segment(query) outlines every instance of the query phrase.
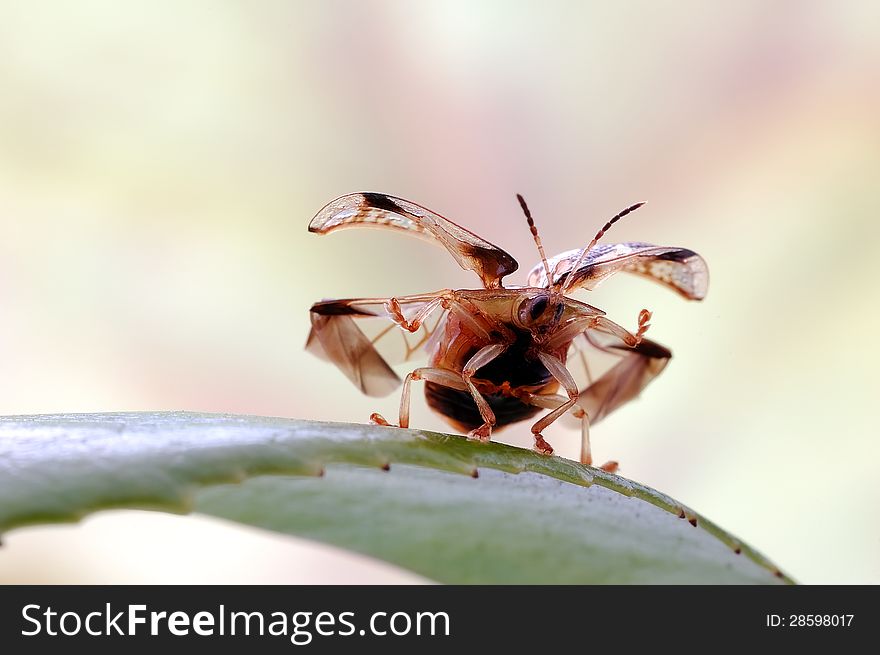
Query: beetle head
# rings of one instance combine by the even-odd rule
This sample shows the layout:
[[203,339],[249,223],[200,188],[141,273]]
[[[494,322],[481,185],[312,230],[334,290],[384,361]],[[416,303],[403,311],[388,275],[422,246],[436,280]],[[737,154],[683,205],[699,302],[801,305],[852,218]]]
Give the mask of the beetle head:
[[526,295],[520,302],[515,315],[517,326],[530,331],[535,337],[551,333],[559,325],[563,315],[565,307],[564,303],[560,301],[558,294],[549,291]]

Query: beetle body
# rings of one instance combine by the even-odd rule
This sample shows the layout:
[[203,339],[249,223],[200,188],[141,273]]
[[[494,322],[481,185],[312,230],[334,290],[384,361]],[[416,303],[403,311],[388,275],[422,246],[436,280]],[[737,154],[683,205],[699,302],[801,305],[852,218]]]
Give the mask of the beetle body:
[[[312,329],[306,348],[334,363],[364,394],[384,396],[402,384],[383,351],[394,336],[403,337],[403,361],[427,349],[427,365],[411,370],[403,381],[398,426],[409,427],[411,383],[424,380],[426,403],[455,427],[474,438],[488,441],[493,430],[534,417],[543,410],[551,410],[531,426],[537,451],[553,453],[541,432],[566,412],[581,420],[582,432],[581,462],[592,463],[588,427],[634,397],[661,372],[672,355],[668,349],[644,338],[652,313],[641,311],[633,333],[607,318],[601,310],[567,295],[579,289],[591,289],[608,276],[622,270],[651,279],[692,300],[704,298],[709,278],[705,262],[692,250],[641,243],[596,244],[609,226],[643,204],[633,205],[605,223],[587,247],[547,259],[525,201],[519,197],[542,261],[528,274],[528,287],[504,287],[503,278],[517,270],[517,262],[506,252],[436,213],[408,201],[377,193],[361,193],[340,197],[323,208],[310,223],[310,231],[321,234],[348,227],[374,227],[406,232],[432,241],[446,248],[463,269],[475,271],[483,283],[483,289],[448,289],[409,296],[321,301],[311,308]],[[609,356],[616,362],[599,376],[591,376],[589,363],[600,355]],[[586,384],[579,384],[566,366],[575,353],[586,371]],[[371,337],[361,328],[371,319],[381,319],[386,325]],[[371,420],[389,425],[378,413]]]
[[[514,323],[509,309],[522,298],[519,290],[512,290],[510,297],[496,300],[494,304],[501,311],[494,317],[504,329],[493,335],[497,344],[502,337],[509,340],[506,350],[495,359],[475,371],[473,383],[490,405],[496,418],[495,429],[530,418],[541,411],[540,407],[523,402],[520,397],[523,391],[535,394],[556,394],[560,384],[536,355],[534,334],[530,330]],[[479,349],[491,343],[485,341],[456,316],[449,316],[442,327],[443,333],[433,353],[429,353],[431,365],[438,368],[461,371]],[[428,381],[424,387],[427,404],[440,414],[455,428],[467,432],[477,429],[483,422],[473,397],[467,390],[455,389]],[[558,355],[564,364],[568,346],[558,349]]]

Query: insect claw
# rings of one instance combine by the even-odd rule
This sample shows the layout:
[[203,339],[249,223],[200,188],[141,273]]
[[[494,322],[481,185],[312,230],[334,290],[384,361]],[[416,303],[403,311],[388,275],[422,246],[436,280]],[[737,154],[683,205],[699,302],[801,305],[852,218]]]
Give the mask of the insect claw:
[[416,332],[420,328],[422,323],[421,319],[417,316],[412,321],[408,321],[403,313],[399,300],[395,297],[391,297],[385,304],[385,308],[391,316],[392,320],[398,325],[409,332]]
[[603,464],[600,469],[608,473],[615,474],[619,469],[619,462],[612,460]]
[[483,442],[489,442],[491,435],[491,425],[485,424],[473,430],[469,431],[467,437],[471,439],[477,440]]
[[534,447],[536,451],[546,455],[552,455],[554,451],[551,445],[546,442],[540,434],[535,434],[535,443]]
[[646,309],[642,309],[639,314],[638,319],[638,329],[635,336],[636,340],[634,347],[639,345],[641,343],[643,336],[650,327],[649,322],[653,313]]
[[370,415],[369,420],[371,424],[385,426],[395,427],[384,418],[381,414],[375,412]]

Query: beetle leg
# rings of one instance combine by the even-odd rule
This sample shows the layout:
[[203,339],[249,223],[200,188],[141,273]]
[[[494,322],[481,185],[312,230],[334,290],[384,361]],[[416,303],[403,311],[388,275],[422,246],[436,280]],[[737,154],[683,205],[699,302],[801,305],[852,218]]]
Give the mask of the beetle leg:
[[371,424],[383,426],[392,426],[392,424],[385,419],[382,415],[377,412],[373,412],[370,416],[369,420]]
[[[515,397],[530,405],[546,409],[554,409],[569,401],[567,397],[560,394],[536,394],[525,391],[517,390],[513,392]],[[580,419],[580,415],[576,413],[579,409],[576,404],[571,410],[576,417]]]
[[[572,411],[574,416],[581,419],[581,441],[580,462],[585,465],[592,466],[593,464],[590,439],[590,420],[587,412],[577,404]],[[615,473],[619,468],[619,463],[615,460],[610,460],[598,467],[606,472]]]
[[[398,426],[406,429],[409,425],[411,398],[411,383],[415,380],[426,380],[455,389],[469,390],[484,422],[481,426],[470,432],[468,436],[485,441],[489,440],[496,418],[488,403],[476,388],[471,379],[476,371],[496,358],[507,348],[505,344],[494,344],[485,346],[479,350],[466,363],[461,374],[447,369],[428,367],[415,369],[405,379],[401,396]],[[370,419],[375,422],[384,421],[380,415],[374,414]]]
[[642,340],[643,336],[650,326],[649,322],[653,313],[646,309],[642,309],[639,314],[638,319],[638,329],[636,335],[639,344]]
[[592,465],[592,459],[590,441],[590,419],[588,413],[581,407],[576,402],[572,404],[569,398],[560,394],[533,394],[527,392],[517,394],[518,398],[531,405],[548,409],[556,410],[564,406],[573,416],[581,421],[581,445],[580,462],[587,465]]
[[507,349],[507,344],[491,344],[481,348],[466,363],[462,371],[462,377],[476,404],[483,421],[482,425],[468,433],[468,437],[478,439],[482,441],[489,441],[492,429],[496,422],[496,418],[489,404],[473,384],[472,379],[477,370],[489,363],[503,353]]
[[[398,427],[409,428],[411,396],[411,381],[425,380],[455,389],[464,390],[468,389],[461,376],[454,372],[446,369],[431,367],[425,367],[416,369],[407,375],[404,381],[400,404],[399,419]],[[376,418],[381,419],[383,425],[390,425],[379,415],[374,413],[371,417],[371,421],[378,422]]]
[[592,457],[590,437],[590,419],[588,413],[583,408],[576,404],[572,411],[576,418],[581,418],[581,438],[580,463],[587,465],[592,465]]
[[556,331],[544,345],[544,349],[549,352],[553,352],[562,346],[570,344],[572,340],[585,331],[596,324],[598,317],[588,317],[588,318],[576,320]]
[[443,306],[460,321],[482,341],[487,342],[495,340],[490,333],[499,333],[502,341],[513,342],[517,336],[507,327],[503,321],[488,315],[468,299],[457,295],[453,292],[452,296],[443,299]]
[[423,321],[446,299],[446,295],[442,295],[435,298],[423,306],[416,314],[412,320],[407,320],[404,315],[399,301],[396,297],[392,297],[385,303],[385,307],[394,323],[406,330],[412,333],[418,331],[421,326]]
[[531,430],[535,439],[535,449],[545,454],[553,454],[553,449],[541,436],[542,431],[575,405],[578,399],[578,388],[572,376],[563,363],[557,358],[547,353],[540,351],[536,355],[550,373],[563,387],[568,395],[568,399],[539,420],[532,426]]
[[485,341],[490,341],[490,331],[498,331],[508,335],[509,331],[503,323],[485,315],[472,302],[456,296],[455,292],[449,291],[444,291],[427,303],[409,320],[405,317],[399,300],[394,296],[385,301],[384,308],[395,325],[414,334],[421,326],[423,321],[439,306],[456,315],[476,336]]
[[637,347],[642,340],[644,334],[650,326],[649,322],[652,316],[651,312],[643,308],[639,313],[638,322],[638,328],[636,334],[630,332],[618,324],[603,316],[596,317],[593,323],[590,327],[598,331],[613,335],[619,338],[628,346],[633,348]]
[[[581,421],[581,444],[580,463],[587,465],[592,465],[592,459],[590,443],[590,420],[587,412],[576,402],[569,410],[573,416]],[[561,406],[568,403],[568,398],[559,394],[533,394],[529,392],[517,392],[516,397],[528,404],[547,409],[556,409]],[[612,460],[598,467],[610,473],[616,472],[619,467],[618,462]]]
[[[589,466],[592,462],[589,433],[590,429],[590,421],[587,412],[576,403],[568,409],[574,417],[581,420],[581,453],[580,462]],[[535,394],[528,392],[517,392],[516,397],[529,405],[554,410],[563,405],[569,404],[569,398],[560,394]]]

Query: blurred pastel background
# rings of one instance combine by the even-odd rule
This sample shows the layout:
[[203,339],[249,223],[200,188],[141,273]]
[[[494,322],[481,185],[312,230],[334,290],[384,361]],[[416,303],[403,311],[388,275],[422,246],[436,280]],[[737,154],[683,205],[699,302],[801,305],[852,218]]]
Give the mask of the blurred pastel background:
[[[619,459],[624,474],[680,499],[752,544],[803,583],[880,583],[880,516],[877,325],[880,321],[876,251],[880,231],[880,2],[858,2],[208,2],[0,2],[0,414],[183,409],[363,422],[375,410],[394,416],[398,398],[363,399],[338,371],[303,352],[310,303],[320,298],[414,293],[475,283],[439,248],[395,234],[354,230],[320,239],[305,230],[310,217],[330,198],[356,190],[386,191],[430,207],[506,248],[529,270],[537,256],[513,194],[525,194],[551,253],[583,246],[606,218],[637,200],[650,204],[614,228],[608,241],[638,240],[694,248],[710,263],[710,294],[703,303],[689,303],[643,280],[615,278],[585,298],[631,328],[642,306],[654,311],[651,335],[676,353],[666,372],[638,400],[593,429],[596,459]],[[0,553],[0,582],[401,582],[419,579],[392,567],[317,545],[202,518],[107,511],[76,526],[22,529],[7,535]],[[577,432],[560,426],[545,435],[562,455],[577,457]],[[413,424],[442,429],[417,392]],[[498,434],[502,440],[529,445],[526,425]]]

